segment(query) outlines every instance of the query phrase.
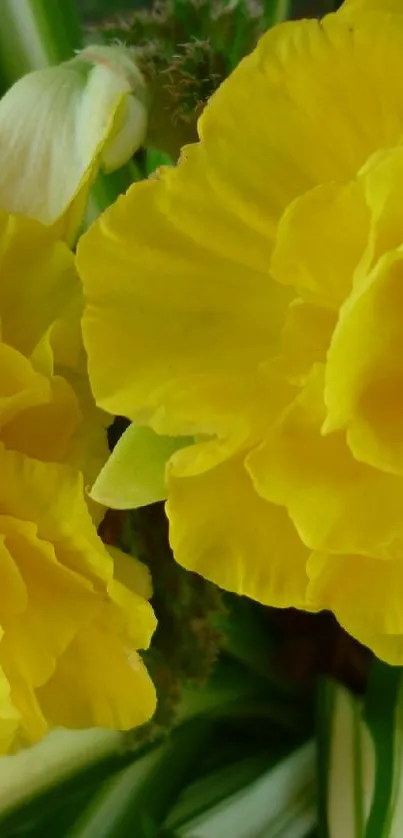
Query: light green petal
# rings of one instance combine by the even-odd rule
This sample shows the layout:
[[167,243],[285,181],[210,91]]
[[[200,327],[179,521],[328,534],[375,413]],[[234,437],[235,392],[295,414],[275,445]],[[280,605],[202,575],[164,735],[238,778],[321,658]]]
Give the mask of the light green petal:
[[149,428],[131,424],[120,438],[107,462],[101,471],[90,493],[92,499],[108,507],[124,509],[143,506],[166,499],[167,494],[165,479],[165,465],[174,452],[188,444],[188,438],[182,438],[159,436]]
[[121,165],[128,160],[144,140],[147,122],[145,82],[130,52],[122,47],[93,47],[84,50],[72,60],[58,66],[36,71],[21,78],[6,94],[0,102],[0,206],[9,211],[36,218],[49,226],[66,213],[74,198],[78,201],[81,213],[87,192],[99,167],[103,166],[109,171]]

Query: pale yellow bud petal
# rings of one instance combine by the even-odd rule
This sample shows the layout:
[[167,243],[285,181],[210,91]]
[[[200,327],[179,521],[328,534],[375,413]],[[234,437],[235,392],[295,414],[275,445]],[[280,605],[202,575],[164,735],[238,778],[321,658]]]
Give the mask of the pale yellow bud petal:
[[58,66],[36,71],[23,77],[9,90],[0,102],[0,206],[9,211],[35,218],[48,225],[58,220],[70,209],[69,216],[77,224],[77,213],[70,207],[74,200],[79,206],[78,214],[82,215],[86,195],[100,166],[110,171],[126,162],[144,141],[147,125],[146,87],[144,79],[135,62],[133,53],[123,47],[94,47],[84,50],[73,59]]

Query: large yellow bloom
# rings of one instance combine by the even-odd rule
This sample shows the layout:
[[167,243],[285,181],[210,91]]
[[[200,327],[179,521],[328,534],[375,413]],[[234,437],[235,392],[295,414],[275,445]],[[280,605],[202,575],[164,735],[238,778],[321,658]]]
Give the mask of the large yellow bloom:
[[[333,610],[341,624],[388,662],[403,664],[403,145],[403,1],[352,0],[338,13],[316,20],[288,23],[272,29],[215,94],[200,120],[200,143],[185,149],[178,167],[162,169],[158,178],[136,185],[99,220],[81,242],[78,261],[88,301],[84,324],[93,388],[98,403],[108,411],[126,414],[135,423],[97,482],[94,494],[115,503],[151,500],[150,472],[156,479],[156,498],[161,497],[162,463],[155,458],[166,453],[166,491],[171,542],[178,561],[228,589],[271,605]],[[175,441],[176,452],[155,435],[156,456],[147,471],[139,453],[143,438],[151,451],[153,434],[194,438],[194,443]]]
[[84,727],[99,726],[127,728],[149,719],[155,704],[154,688],[135,649],[147,647],[156,622],[149,602],[150,584],[146,568],[117,552],[115,564],[97,534],[87,506],[85,489],[106,457],[105,422],[90,396],[80,335],[81,286],[75,271],[73,255],[63,243],[55,241],[52,230],[35,221],[1,212],[0,217],[0,717],[0,752],[38,739],[52,726]]

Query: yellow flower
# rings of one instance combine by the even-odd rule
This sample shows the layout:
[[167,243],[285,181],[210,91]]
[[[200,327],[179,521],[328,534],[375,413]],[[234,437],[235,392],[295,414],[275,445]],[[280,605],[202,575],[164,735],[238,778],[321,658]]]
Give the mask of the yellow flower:
[[137,65],[132,51],[121,46],[104,46],[94,45],[83,50],[73,58],[57,66],[31,72],[16,82],[0,101],[0,206],[8,211],[35,218],[48,225],[59,221],[59,234],[68,239],[74,234],[81,218],[91,185],[100,167],[106,171],[112,171],[125,163],[140,146],[145,137],[147,125],[147,98],[146,83]]
[[39,739],[51,726],[84,727],[101,726],[126,729],[147,720],[155,709],[155,690],[136,650],[148,646],[156,622],[149,602],[150,582],[146,568],[115,550],[113,559],[97,534],[87,506],[85,489],[106,457],[105,420],[96,409],[89,390],[80,333],[81,288],[74,266],[74,256],[64,243],[55,241],[52,230],[35,221],[1,212],[0,217],[0,609],[0,753]]
[[[135,185],[88,231],[79,248],[78,263],[87,298],[84,329],[93,389],[99,405],[133,420],[124,461],[113,456],[94,486],[94,495],[116,504],[151,500],[150,473],[155,475],[158,500],[164,473],[171,542],[178,561],[228,589],[271,605],[332,610],[346,629],[388,662],[403,664],[403,232],[401,201],[403,182],[403,2],[349,0],[339,13],[317,20],[287,23],[271,30],[214,95],[199,122],[200,143],[184,149],[178,167],[161,169],[158,178]],[[138,450],[144,432],[175,437],[176,453],[158,442],[152,468],[144,469]],[[180,445],[184,435],[194,436],[194,444]]]

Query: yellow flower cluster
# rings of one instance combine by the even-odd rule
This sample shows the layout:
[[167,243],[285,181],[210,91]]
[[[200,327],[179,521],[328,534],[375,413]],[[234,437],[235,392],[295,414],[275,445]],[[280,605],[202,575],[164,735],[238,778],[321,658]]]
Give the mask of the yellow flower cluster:
[[[71,176],[70,186],[56,212],[52,203],[57,192],[56,171],[51,170],[48,183],[25,182],[17,152],[7,133],[14,126],[7,123],[0,103],[0,153],[3,173],[0,183],[0,313],[0,753],[37,740],[52,726],[129,728],[148,720],[155,707],[155,690],[136,649],[147,648],[156,623],[150,603],[151,585],[146,567],[115,550],[111,556],[95,530],[103,511],[94,504],[88,509],[86,490],[108,455],[105,416],[96,408],[89,386],[80,325],[83,304],[81,285],[75,269],[73,252],[58,237],[65,226],[59,218],[70,211],[73,198],[83,205],[76,187],[85,188],[99,163],[99,155],[109,136],[102,118],[95,134],[96,155],[65,162]],[[48,221],[48,227],[36,220],[38,201]],[[113,101],[121,105],[121,89]],[[116,129],[112,119],[109,131]]]
[[[134,185],[88,232],[79,246],[78,263],[87,299],[84,332],[94,393],[101,408],[128,416],[135,423],[95,485],[94,496],[127,505],[152,499],[149,468],[144,470],[139,451],[145,433],[149,451],[155,438],[153,469],[158,499],[164,474],[171,542],[178,561],[226,588],[275,606],[332,610],[345,628],[388,662],[403,664],[403,185],[403,2],[349,0],[338,13],[316,20],[287,23],[272,29],[215,94],[199,122],[200,143],[184,149],[178,167],[161,169],[158,178]],[[161,444],[161,434],[175,439]]]
[[51,231],[34,221],[2,213],[0,217],[0,307],[1,329],[0,356],[0,532],[1,591],[0,596],[0,751],[40,738],[53,724],[74,727],[107,726],[125,729],[147,719],[154,709],[154,689],[140,660],[133,650],[147,646],[155,625],[152,610],[146,599],[151,593],[147,571],[128,557],[118,554],[114,571],[112,559],[98,536],[87,507],[84,490],[106,457],[105,422],[92,403],[86,379],[79,327],[81,302],[73,255],[62,242],[53,241]]

